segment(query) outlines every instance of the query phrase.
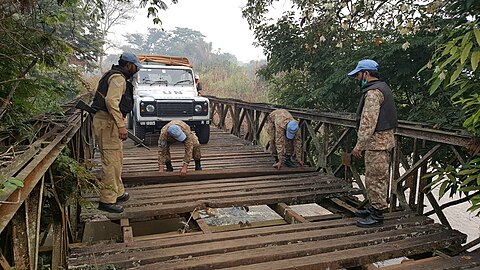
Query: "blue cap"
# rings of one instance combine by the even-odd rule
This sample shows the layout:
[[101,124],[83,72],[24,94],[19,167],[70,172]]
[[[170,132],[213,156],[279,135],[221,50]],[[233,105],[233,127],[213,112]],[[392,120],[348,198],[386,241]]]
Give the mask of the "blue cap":
[[120,57],[120,59],[134,64],[140,69],[143,68],[143,64],[142,66],[139,60],[135,54],[127,52],[123,52]]
[[292,139],[296,136],[295,135],[299,128],[298,122],[295,120],[290,120],[292,121],[288,122],[286,130],[286,135],[287,139]]
[[178,141],[182,142],[186,139],[186,135],[185,134],[178,125],[171,125],[167,130],[168,134]]
[[355,69],[348,73],[348,76],[354,76],[359,72],[365,70],[370,70],[377,71],[378,69],[378,63],[373,60],[368,59],[364,59],[359,61]]

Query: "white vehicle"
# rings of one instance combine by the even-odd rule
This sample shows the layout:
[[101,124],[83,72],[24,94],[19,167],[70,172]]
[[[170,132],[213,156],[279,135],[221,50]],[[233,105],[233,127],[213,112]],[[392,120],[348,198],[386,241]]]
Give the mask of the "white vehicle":
[[133,83],[134,87],[134,107],[129,118],[129,127],[133,129],[133,133],[139,138],[143,140],[147,132],[157,132],[167,123],[172,120],[181,120],[187,123],[195,132],[201,144],[208,143],[210,135],[210,104],[207,98],[199,96],[197,90],[194,79],[194,73],[188,59],[180,57],[159,56],[153,55],[137,55],[144,66],[134,77]]

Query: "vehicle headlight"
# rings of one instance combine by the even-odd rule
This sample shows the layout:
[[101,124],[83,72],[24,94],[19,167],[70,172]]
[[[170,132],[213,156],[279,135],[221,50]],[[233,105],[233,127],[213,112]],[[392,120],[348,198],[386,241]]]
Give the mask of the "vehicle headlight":
[[202,105],[198,104],[196,105],[195,105],[194,109],[196,113],[201,113],[203,109]]
[[150,104],[146,106],[146,111],[150,113],[151,113],[155,111],[155,106]]

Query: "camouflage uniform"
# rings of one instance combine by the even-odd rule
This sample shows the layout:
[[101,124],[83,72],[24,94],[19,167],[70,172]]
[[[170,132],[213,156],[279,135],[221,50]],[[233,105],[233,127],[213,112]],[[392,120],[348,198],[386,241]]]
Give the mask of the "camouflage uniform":
[[124,194],[125,191],[121,175],[123,167],[123,142],[119,137],[118,128],[125,127],[124,118],[119,108],[120,100],[126,89],[126,82],[124,77],[119,74],[113,74],[109,79],[108,84],[109,86],[105,101],[108,111],[100,111],[96,112],[93,118],[93,126],[96,139],[101,155],[103,173],[101,180],[104,186],[100,194],[100,201],[104,203],[115,203],[118,197]]
[[286,137],[286,127],[289,122],[294,119],[292,115],[285,109],[276,109],[269,114],[267,118],[266,127],[265,126],[269,139],[270,151],[275,158],[277,155],[279,160],[283,162],[285,155],[290,155],[295,154],[297,161],[302,161],[302,144],[301,133],[299,130],[295,135],[294,140],[288,140]]
[[365,181],[368,198],[372,205],[375,209],[382,210],[388,207],[387,202],[387,198],[389,178],[389,171],[390,155],[391,149],[395,146],[394,133],[393,129],[382,131],[375,131],[380,108],[384,100],[383,94],[378,89],[374,89],[367,92],[357,135],[358,137],[355,148],[361,150],[365,150]]
[[197,137],[191,130],[190,126],[184,122],[179,120],[175,120],[166,124],[161,130],[158,142],[159,149],[158,152],[158,162],[159,166],[165,165],[165,162],[171,162],[170,149],[170,145],[178,141],[174,138],[168,134],[167,129],[172,125],[178,125],[185,134],[187,139],[183,142],[185,149],[185,154],[183,160],[183,164],[189,164],[193,156],[193,160],[200,160],[201,158],[200,144]]

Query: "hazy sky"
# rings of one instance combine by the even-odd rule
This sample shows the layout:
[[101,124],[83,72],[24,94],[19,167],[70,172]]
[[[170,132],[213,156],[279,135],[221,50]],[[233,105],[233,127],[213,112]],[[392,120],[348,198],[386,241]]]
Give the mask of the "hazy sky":
[[[242,18],[241,9],[246,4],[247,0],[179,0],[179,4],[172,4],[169,0],[165,0],[169,7],[166,11],[161,11],[159,16],[162,21],[163,28],[167,31],[180,27],[188,28],[199,31],[205,36],[205,40],[212,43],[214,50],[220,49],[221,53],[230,53],[236,56],[238,60],[246,62],[252,60],[266,59],[261,48],[256,47],[252,44],[254,40],[253,32],[248,28],[248,24],[244,18]],[[115,29],[116,37],[121,36],[125,31],[128,33],[141,32],[145,33],[148,28],[159,27],[154,25],[151,19],[146,17],[146,11],[139,10],[135,20]],[[280,0],[273,14],[279,14],[289,7],[288,0]]]

